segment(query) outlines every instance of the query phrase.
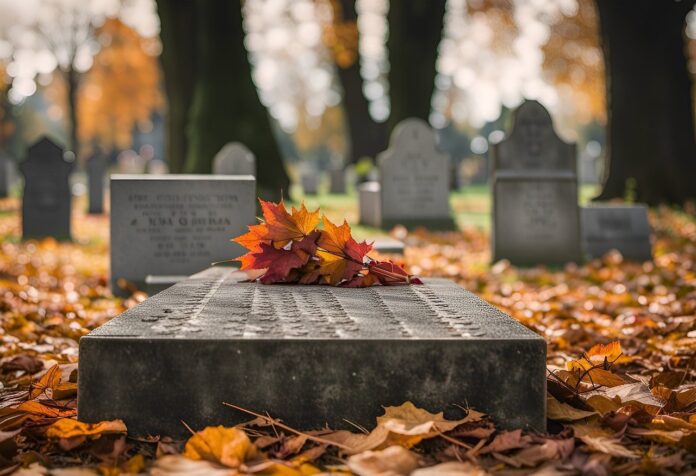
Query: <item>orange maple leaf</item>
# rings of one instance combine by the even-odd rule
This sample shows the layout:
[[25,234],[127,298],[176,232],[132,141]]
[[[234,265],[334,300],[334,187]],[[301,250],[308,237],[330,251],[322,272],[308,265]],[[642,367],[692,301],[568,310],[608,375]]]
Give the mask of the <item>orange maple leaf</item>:
[[301,239],[314,231],[319,222],[319,211],[318,209],[313,212],[309,212],[303,203],[299,210],[292,208],[290,213],[288,213],[282,200],[279,204],[260,200],[261,205],[267,230],[267,237],[276,248],[282,248],[291,241]]
[[319,267],[316,272],[327,284],[336,285],[345,280],[350,280],[361,270],[365,267],[364,261],[366,255],[373,247],[366,242],[358,243],[352,238],[349,226],[346,221],[338,227],[325,216],[323,217],[324,227],[317,242],[319,249],[316,254],[319,259]]

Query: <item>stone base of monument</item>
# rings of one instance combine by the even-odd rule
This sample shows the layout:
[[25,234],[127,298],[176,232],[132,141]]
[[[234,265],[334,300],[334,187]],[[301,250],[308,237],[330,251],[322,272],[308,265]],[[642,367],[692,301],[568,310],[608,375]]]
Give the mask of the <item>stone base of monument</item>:
[[396,254],[403,255],[404,253],[405,246],[403,242],[392,238],[378,237],[379,238],[369,239],[365,240],[369,243],[372,243],[372,249],[378,253],[387,254]]
[[197,430],[207,425],[231,425],[248,420],[249,416],[223,405],[223,401],[278,418],[297,428],[353,428],[346,421],[372,428],[384,405],[398,405],[408,400],[425,409],[455,417],[467,406],[490,414],[504,428],[545,428],[546,379],[545,340],[449,280],[433,279],[422,285],[352,289],[321,286],[273,285],[239,282],[245,275],[223,268],[211,268],[159,293],[81,339],[78,418],[86,422],[123,418],[132,435],[158,434],[184,437],[189,433],[182,422]]
[[595,204],[590,206],[581,207],[580,211],[582,230],[582,241],[585,254],[590,258],[599,258],[611,250],[618,250],[625,259],[641,262],[652,260],[652,248],[650,238],[650,228],[647,209],[646,205],[612,204]]
[[441,231],[446,231],[457,230],[457,225],[453,217],[429,218],[417,218],[411,219],[382,217],[381,229],[389,230],[396,226],[400,225],[410,230],[414,230],[420,228],[425,228],[426,230]]

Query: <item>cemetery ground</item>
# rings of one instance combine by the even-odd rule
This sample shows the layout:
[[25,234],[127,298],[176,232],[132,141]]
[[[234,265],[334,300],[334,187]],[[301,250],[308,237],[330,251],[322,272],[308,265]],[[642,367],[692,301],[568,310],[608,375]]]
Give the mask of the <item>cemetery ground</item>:
[[[75,202],[73,243],[20,241],[19,201],[13,198],[0,200],[0,301],[2,345],[0,419],[0,474],[49,474],[45,468],[68,468],[50,474],[109,474],[151,472],[155,474],[315,474],[326,471],[381,475],[487,474],[696,474],[696,220],[693,215],[664,208],[651,210],[654,263],[629,263],[614,253],[582,265],[568,265],[563,268],[517,268],[501,262],[490,265],[488,190],[474,187],[453,195],[452,206],[462,231],[435,233],[394,229],[393,234],[407,243],[404,257],[393,256],[417,275],[450,277],[545,338],[548,345],[548,433],[542,434],[518,430],[505,431],[473,408],[463,422],[448,422],[439,414],[444,408],[389,407],[374,428],[356,428],[353,434],[302,428],[289,428],[265,414],[249,415],[255,420],[243,429],[212,428],[195,434],[187,442],[128,435],[124,425],[117,421],[94,425],[75,424],[78,338],[146,298],[140,291],[126,299],[114,298],[108,289],[108,215],[86,215],[84,200]],[[331,219],[358,223],[354,197],[323,195],[305,198],[309,208],[320,205]],[[378,231],[354,226],[358,238],[377,237]],[[585,200],[593,191],[585,188],[581,193]]]

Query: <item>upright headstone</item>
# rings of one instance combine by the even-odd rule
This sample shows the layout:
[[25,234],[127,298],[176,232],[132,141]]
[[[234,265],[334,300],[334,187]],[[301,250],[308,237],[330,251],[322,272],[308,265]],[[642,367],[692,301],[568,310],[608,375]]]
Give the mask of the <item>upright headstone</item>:
[[9,162],[9,157],[0,149],[0,198],[4,198],[8,196],[10,191]]
[[316,171],[307,171],[302,173],[301,178],[301,183],[303,191],[305,195],[314,195],[318,194],[319,184],[319,173]]
[[434,131],[421,119],[407,119],[396,126],[392,135],[389,149],[381,153],[378,158],[381,186],[381,214],[382,226],[388,228],[401,224],[407,227],[424,227],[434,229],[451,229],[455,227],[449,205],[449,195],[450,175],[449,157],[436,148]]
[[148,174],[155,175],[161,175],[169,173],[169,169],[166,163],[162,160],[157,159],[153,159],[148,161],[146,168]]
[[337,167],[329,170],[329,192],[332,194],[346,194],[346,174],[345,170],[341,167]]
[[582,207],[581,214],[583,245],[586,255],[591,258],[599,258],[612,249],[618,250],[626,259],[640,262],[652,260],[652,255],[650,237],[650,229],[647,212],[647,207],[643,205],[623,205],[604,204]]
[[380,186],[379,182],[373,181],[361,183],[358,187],[359,224],[379,228],[382,222],[381,217],[381,206],[380,201],[381,199]]
[[233,425],[247,419],[247,415],[224,406],[222,401],[270,414],[298,428],[349,427],[344,418],[365,426],[372,425],[384,405],[399,405],[406,401],[429,410],[447,409],[459,417],[458,403],[491,415],[502,428],[531,428],[542,432],[546,425],[546,344],[543,338],[452,281],[426,278],[424,286],[378,286],[361,289],[329,286],[267,285],[246,281],[245,274],[217,267],[201,272],[133,308],[81,339],[78,418],[86,423],[123,418],[131,435],[187,436],[182,420],[195,429],[218,424]]
[[251,176],[173,175],[112,175],[111,180],[111,284],[113,293],[125,294],[118,281],[122,279],[151,293],[205,268],[216,262],[230,260],[240,256],[245,250],[229,240],[245,232],[247,225],[254,223],[256,214],[255,179]]
[[257,176],[255,155],[243,144],[238,142],[231,142],[224,145],[220,151],[215,156],[213,162],[213,173],[223,175],[250,175]]
[[20,166],[25,181],[22,208],[22,234],[24,239],[48,237],[69,240],[71,236],[71,195],[69,179],[74,164],[65,160],[62,148],[45,136],[29,147],[27,157]]
[[104,210],[105,177],[108,165],[106,156],[100,152],[96,152],[88,159],[86,164],[88,179],[88,213],[93,214],[102,214]]
[[580,228],[575,144],[569,144],[560,139],[554,131],[551,117],[547,110],[537,101],[526,101],[514,112],[512,130],[501,142],[494,144],[491,150],[493,161],[493,216],[492,245],[494,262],[505,258],[518,265],[559,265],[581,259]]

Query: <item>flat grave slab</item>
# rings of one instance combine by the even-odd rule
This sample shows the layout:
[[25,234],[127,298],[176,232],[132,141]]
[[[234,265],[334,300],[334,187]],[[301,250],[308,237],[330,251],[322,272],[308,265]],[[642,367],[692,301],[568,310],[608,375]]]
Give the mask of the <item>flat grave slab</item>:
[[431,411],[444,411],[454,418],[467,405],[490,414],[505,427],[545,428],[546,381],[545,376],[546,341],[501,312],[449,280],[431,279],[424,285],[348,289],[323,286],[268,285],[240,282],[246,275],[226,268],[210,268],[146,300],[81,339],[78,418],[87,422],[123,418],[132,434],[159,434],[187,436],[182,421],[196,429],[213,424],[233,425],[249,417],[221,404],[227,402],[279,418],[298,428],[349,428],[344,419],[370,427],[385,405],[398,405],[407,400]]
[[612,249],[618,250],[626,259],[642,262],[652,260],[652,252],[650,238],[650,226],[648,220],[647,209],[646,205],[594,205],[581,208],[581,217],[583,245],[586,255],[591,258],[599,258]]

